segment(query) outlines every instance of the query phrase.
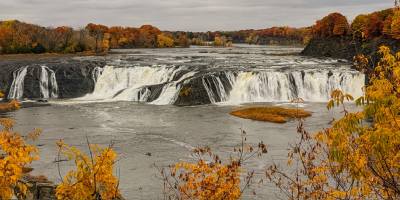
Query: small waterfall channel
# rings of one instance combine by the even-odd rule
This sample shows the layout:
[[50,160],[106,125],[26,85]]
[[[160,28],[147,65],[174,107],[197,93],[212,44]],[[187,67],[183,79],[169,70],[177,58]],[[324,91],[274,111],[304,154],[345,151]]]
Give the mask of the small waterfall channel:
[[[40,92],[40,97],[45,99],[54,98],[58,98],[58,87],[56,78],[55,73],[53,70],[46,66],[40,66],[39,86]],[[26,66],[21,68],[20,68],[13,72],[13,80],[9,90],[8,97],[7,95],[8,99],[20,99],[24,98],[24,87],[25,79],[27,75],[29,70],[34,70],[35,68],[36,67]]]

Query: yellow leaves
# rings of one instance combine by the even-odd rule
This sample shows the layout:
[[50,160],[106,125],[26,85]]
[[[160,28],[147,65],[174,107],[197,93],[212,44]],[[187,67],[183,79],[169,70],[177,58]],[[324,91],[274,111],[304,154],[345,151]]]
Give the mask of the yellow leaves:
[[90,155],[83,154],[78,148],[67,146],[62,140],[58,140],[57,145],[62,153],[67,156],[67,158],[74,161],[76,169],[68,172],[60,185],[56,188],[56,195],[58,199],[81,200],[81,199],[94,200],[100,197],[101,199],[110,200],[120,196],[118,186],[118,179],[114,176],[113,171],[117,156],[114,150],[110,147],[104,148],[94,145],[88,144]]
[[[34,160],[38,159],[37,153],[37,149],[33,146],[28,144],[27,145],[22,136],[17,133],[12,131],[13,126],[14,124],[13,120],[9,119],[1,118],[0,121],[0,125],[3,127],[0,130],[0,178],[0,199],[10,199],[14,194],[17,195],[17,190],[19,193],[18,195],[24,195],[26,191],[26,186],[19,182],[24,172],[24,168]],[[36,135],[39,135],[38,130]]]
[[[312,138],[302,127],[302,123],[299,124],[298,131],[301,135],[300,143],[296,143],[288,155],[289,159],[288,165],[297,166],[292,174],[288,174],[274,166],[267,169],[267,177],[271,180],[281,189],[287,193],[289,199],[400,199],[400,193],[398,189],[400,177],[400,68],[399,53],[392,55],[390,49],[386,47],[380,47],[380,53],[382,58],[373,72],[370,72],[370,82],[364,90],[365,95],[355,101],[357,105],[363,106],[363,111],[351,113],[347,111],[344,102],[354,100],[351,96],[339,90],[334,90],[331,95],[332,99],[327,103],[328,110],[340,105],[343,109],[345,116],[332,122],[332,126],[319,131]],[[359,63],[368,63],[361,58]]]
[[7,112],[16,110],[20,109],[21,105],[18,101],[14,100],[12,100],[8,103],[0,103],[0,112]]
[[171,37],[170,37],[163,33],[162,33],[158,35],[157,36],[157,45],[159,48],[163,48],[174,47],[174,39]]
[[237,199],[241,196],[240,185],[240,167],[233,162],[227,165],[216,163],[211,164],[207,164],[204,160],[200,160],[196,163],[185,163],[187,162],[178,163],[174,166],[174,170],[180,174],[176,176],[183,182],[178,186],[179,191],[184,194],[182,199],[195,199],[204,200],[213,199],[217,200],[228,199]]
[[334,107],[334,105],[338,106],[344,103],[344,100],[351,101],[355,100],[354,99],[350,94],[346,94],[341,91],[342,90],[336,89],[331,92],[331,99],[328,103],[327,108],[330,109]]

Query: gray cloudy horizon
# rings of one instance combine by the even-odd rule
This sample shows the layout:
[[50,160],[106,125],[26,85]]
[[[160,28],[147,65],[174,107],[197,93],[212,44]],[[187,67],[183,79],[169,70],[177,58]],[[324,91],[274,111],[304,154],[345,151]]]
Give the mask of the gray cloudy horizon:
[[111,26],[117,25],[138,27],[144,24],[150,24],[156,26],[162,30],[203,31],[257,29],[275,26],[303,27],[312,25],[315,21],[332,12],[341,12],[351,21],[357,15],[391,7],[394,0],[288,0],[284,1],[280,0],[110,0],[0,0],[0,20],[15,19],[45,26],[58,26],[65,25],[75,27],[83,27],[88,23],[99,23]]

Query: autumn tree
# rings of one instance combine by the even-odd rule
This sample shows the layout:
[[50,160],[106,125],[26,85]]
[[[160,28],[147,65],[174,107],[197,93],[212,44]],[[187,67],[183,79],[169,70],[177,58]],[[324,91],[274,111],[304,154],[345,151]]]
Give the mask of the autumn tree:
[[243,167],[249,160],[258,158],[267,152],[267,146],[261,142],[257,145],[250,145],[246,143],[246,132],[242,130],[242,143],[233,149],[235,155],[229,159],[224,161],[208,147],[203,147],[195,148],[192,155],[195,161],[191,162],[180,162],[160,170],[164,183],[164,199],[175,199],[184,200],[188,199],[205,200],[211,199],[216,200],[236,200],[241,198],[245,190],[249,189],[255,177],[255,170],[247,169]]
[[[27,187],[21,180],[29,164],[38,159],[38,151],[36,147],[27,143],[25,140],[30,139],[35,140],[39,136],[40,132],[38,129],[24,136],[13,130],[14,124],[13,120],[5,118],[0,118],[0,189],[0,199],[11,199],[14,195],[20,198],[24,198],[27,190]],[[20,104],[15,101],[8,103],[0,103],[0,112],[12,111],[20,108]]]
[[[338,106],[342,111],[344,117],[332,121],[331,126],[312,135],[304,129],[304,122],[300,121],[297,129],[300,135],[299,142],[293,145],[289,154],[288,165],[289,171],[280,169],[277,165],[271,165],[266,172],[267,178],[273,182],[280,189],[287,199],[337,199],[341,200],[360,199],[400,199],[400,186],[400,127],[398,123],[400,119],[400,52],[392,56],[390,49],[386,47],[381,47],[379,52],[382,58],[375,69],[369,74],[370,82],[364,90],[365,95],[355,100],[356,104],[362,106],[362,110],[357,112],[350,112],[345,101],[353,101],[353,97],[339,90],[334,90],[331,95],[331,101],[327,104],[328,110]],[[362,68],[368,65],[358,65]]]
[[393,24],[397,24],[392,20],[395,20],[395,15],[396,9],[391,8],[385,10],[374,12],[370,14],[362,15],[357,16],[354,20],[351,26],[354,38],[359,39],[365,40],[369,40],[375,38],[384,36],[385,37],[390,37],[396,39],[394,34],[392,32],[392,28]]
[[183,47],[188,47],[190,46],[190,42],[188,38],[186,33],[179,33],[176,41],[176,46]]
[[95,52],[97,53],[101,50],[102,50],[101,44],[103,43],[104,35],[108,30],[108,27],[105,26],[100,24],[95,24],[91,23],[87,25],[86,28],[89,32],[90,35],[95,38]]
[[350,33],[350,27],[346,18],[346,17],[339,13],[332,13],[322,19],[317,21],[313,28],[313,35],[316,37],[323,37],[321,38],[327,37],[340,36],[344,36]]
[[396,39],[400,40],[400,9],[397,9],[394,14],[393,19],[392,17],[391,30],[391,36],[395,39]]
[[144,25],[139,28],[139,33],[138,46],[148,48],[153,48],[157,46],[157,36],[162,33],[161,32],[159,29],[153,26],[149,25]]
[[174,41],[172,37],[162,33],[157,36],[157,47],[161,48],[174,47]]
[[56,198],[62,200],[79,200],[83,199],[90,200],[111,200],[120,198],[119,185],[119,179],[113,174],[114,166],[117,156],[111,145],[105,148],[102,148],[97,145],[90,144],[87,139],[87,143],[89,150],[89,155],[83,153],[75,147],[68,146],[61,140],[57,142],[59,148],[59,152],[65,155],[68,159],[74,161],[76,169],[69,171],[65,177],[61,178],[61,182],[56,189]]
[[[60,43],[61,45],[60,47],[64,52],[70,45],[73,34],[73,29],[70,27],[64,26],[60,26],[62,27],[58,27],[54,30],[57,35],[57,38],[61,41]],[[72,50],[66,50],[69,52],[74,51]]]

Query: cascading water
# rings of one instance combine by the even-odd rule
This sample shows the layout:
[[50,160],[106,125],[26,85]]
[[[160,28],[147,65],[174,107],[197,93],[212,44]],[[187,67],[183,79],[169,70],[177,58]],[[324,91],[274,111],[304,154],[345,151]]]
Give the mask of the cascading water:
[[[46,98],[44,99],[53,98],[58,98],[58,87],[56,79],[55,72],[46,66],[40,66],[39,86],[41,98]],[[26,67],[20,68],[13,72],[13,81],[10,88],[8,95],[8,99],[19,99],[23,98],[24,94],[24,86],[25,78],[27,74],[28,70],[33,70],[36,68],[27,66]]]
[[41,66],[40,85],[40,89],[42,98],[48,99],[51,98],[58,98],[58,87],[56,79],[55,72],[46,66]]
[[24,80],[27,73],[28,66],[21,68],[13,72],[13,81],[10,88],[8,95],[8,99],[19,99],[23,97],[24,87]]
[[310,102],[324,102],[329,100],[330,92],[335,89],[339,89],[356,97],[362,96],[362,88],[365,82],[365,76],[361,73],[356,72],[326,71],[300,71],[290,72],[268,71],[263,71],[259,72],[239,72],[232,85],[232,89],[225,103],[232,104],[236,104],[250,102],[287,102],[299,97]]
[[[78,98],[81,100],[108,100],[131,101],[141,101],[145,102],[149,96],[149,91],[144,87],[159,84],[166,84],[160,96],[160,99],[165,99],[161,102],[168,102],[173,101],[165,98],[167,96],[173,99],[175,95],[166,95],[172,93],[177,93],[179,89],[173,79],[177,73],[183,69],[182,67],[166,66],[147,66],[125,67],[106,66],[101,74],[98,78],[93,93],[89,94],[82,98]],[[175,92],[171,92],[171,90],[175,90]]]
[[218,75],[212,74],[211,74],[207,76],[203,76],[202,81],[204,87],[207,93],[211,103],[224,102],[228,100],[229,96],[230,88],[232,87],[234,75],[232,72],[226,72],[223,74],[227,77],[229,85],[224,84],[220,77]]
[[162,91],[158,98],[154,101],[153,100],[152,104],[160,105],[173,104],[176,100],[182,87],[182,84],[178,84],[180,83],[184,80],[189,78],[193,76],[197,73],[196,71],[192,71],[183,75],[179,80],[170,82],[164,86]]
[[[286,71],[273,70],[265,71],[228,71],[208,72],[201,75],[201,82],[206,92],[211,103],[236,104],[258,102],[288,102],[296,98],[300,98],[310,102],[324,102],[328,100],[331,91],[335,89],[340,89],[357,97],[362,95],[362,88],[365,82],[364,74],[358,72],[349,70],[328,70],[324,71],[318,70]],[[149,102],[160,105],[173,104],[177,99],[180,91],[185,84],[199,72],[187,70],[183,67],[165,66],[159,66],[145,67],[141,66],[131,67],[122,67],[106,66],[103,72],[98,77],[94,92],[81,99],[86,100],[105,100]],[[152,92],[148,87],[155,86],[162,88],[160,93],[156,99],[151,99]],[[177,72],[184,73],[179,80],[173,80]]]
[[92,72],[92,79],[94,82],[95,84],[97,81],[104,69],[100,67],[95,67]]

